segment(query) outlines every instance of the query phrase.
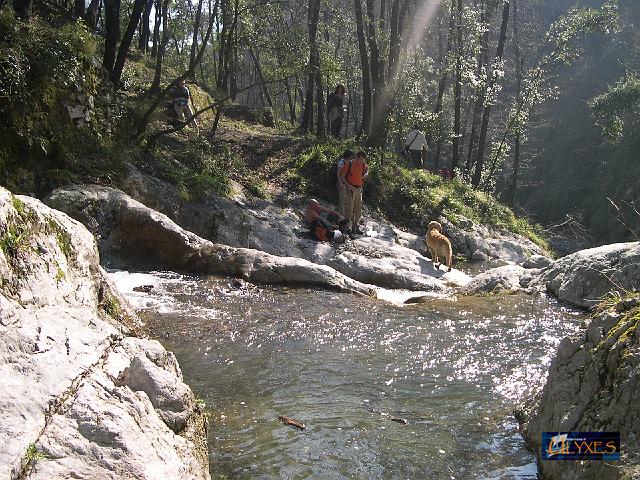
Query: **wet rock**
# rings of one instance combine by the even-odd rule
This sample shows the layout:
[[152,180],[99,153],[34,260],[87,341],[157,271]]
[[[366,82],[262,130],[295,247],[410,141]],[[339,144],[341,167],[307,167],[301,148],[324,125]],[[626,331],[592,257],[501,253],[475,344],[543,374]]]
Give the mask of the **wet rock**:
[[[0,235],[8,235],[0,256],[0,418],[0,478],[61,478],[128,478],[145,479],[168,478],[208,478],[203,414],[195,408],[187,407],[188,417],[180,437],[170,430],[153,407],[154,394],[134,393],[129,386],[115,384],[113,380],[137,357],[160,358],[164,349],[158,344],[153,348],[143,339],[130,337],[141,324],[112,286],[100,265],[94,238],[80,223],[32,198],[12,195],[0,187]],[[167,374],[165,388],[174,385],[187,389],[180,376]]]
[[67,189],[57,189],[45,201],[94,228],[102,254],[126,259],[127,263],[143,267],[160,268],[198,273],[212,273],[238,277],[252,282],[268,284],[283,284],[313,286],[369,295],[375,294],[371,288],[340,273],[328,266],[315,264],[303,259],[290,257],[280,257],[252,249],[231,247],[210,242],[180,227],[165,215],[149,208],[116,189],[94,185],[88,185]]
[[[636,305],[622,311],[615,307],[599,313],[574,336],[563,339],[551,364],[547,381],[541,393],[519,410],[518,417],[523,427],[525,436],[539,458],[539,467],[545,479],[599,479],[638,478],[640,471],[640,405],[637,398],[640,387],[640,331],[637,327],[640,319],[640,308]],[[540,461],[541,435],[542,431],[607,431],[620,432],[622,439],[622,462],[586,461]]]
[[539,280],[547,289],[559,299],[579,307],[589,309],[593,308],[603,296],[610,292],[615,291],[619,292],[640,290],[640,242],[631,242],[608,245],[580,251],[557,260],[551,266],[544,270]]
[[514,292],[527,287],[530,283],[532,278],[531,273],[520,266],[514,265],[507,265],[491,269],[476,276],[462,291],[467,294],[488,293],[495,293],[503,291],[507,291]]
[[133,289],[132,290],[136,292],[149,293],[154,289],[154,285],[140,285],[142,286],[133,287]]

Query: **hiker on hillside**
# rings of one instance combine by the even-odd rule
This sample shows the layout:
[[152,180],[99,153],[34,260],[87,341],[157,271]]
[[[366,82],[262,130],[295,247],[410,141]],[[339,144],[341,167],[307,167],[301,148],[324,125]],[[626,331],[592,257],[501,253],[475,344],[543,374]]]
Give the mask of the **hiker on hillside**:
[[427,152],[429,148],[424,133],[420,131],[419,126],[414,125],[412,130],[408,134],[405,141],[404,150],[409,156],[409,168],[423,168],[423,151]]
[[198,128],[198,124],[196,120],[193,116],[194,114],[191,105],[191,97],[189,89],[186,83],[186,79],[182,79],[178,83],[171,91],[174,97],[173,104],[178,120],[184,122],[186,116],[186,120],[190,120],[193,118],[193,123]]
[[342,127],[343,106],[344,96],[346,92],[345,88],[342,84],[338,84],[333,92],[328,96],[327,103],[327,117],[329,125],[330,134],[335,138],[339,140]]
[[345,150],[345,151],[337,163],[336,178],[338,193],[338,210],[342,216],[346,218],[346,213],[348,209],[348,185],[344,176],[340,175],[342,169],[346,164],[350,165],[355,156],[352,150]]
[[362,206],[362,194],[364,179],[368,172],[368,167],[365,161],[366,155],[364,151],[359,151],[351,162],[345,163],[340,171],[340,176],[344,179],[347,190],[347,202],[345,214],[345,218],[351,222],[350,236],[357,234],[362,235],[363,233],[359,228]]
[[317,200],[311,198],[305,212],[305,218],[309,226],[312,236],[319,241],[329,241],[344,242],[345,239],[340,230],[341,227],[346,224],[347,220],[337,212],[328,208],[321,206]]

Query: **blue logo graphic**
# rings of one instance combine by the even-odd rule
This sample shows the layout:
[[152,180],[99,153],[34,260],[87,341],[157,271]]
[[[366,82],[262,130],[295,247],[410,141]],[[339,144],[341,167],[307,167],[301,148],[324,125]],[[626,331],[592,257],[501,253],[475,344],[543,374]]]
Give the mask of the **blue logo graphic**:
[[541,448],[542,460],[620,460],[620,432],[543,432]]

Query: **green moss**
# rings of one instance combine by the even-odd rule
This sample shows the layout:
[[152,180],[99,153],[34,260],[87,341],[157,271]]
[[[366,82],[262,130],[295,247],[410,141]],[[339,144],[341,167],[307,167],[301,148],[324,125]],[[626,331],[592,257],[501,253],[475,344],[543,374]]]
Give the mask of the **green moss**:
[[[611,343],[612,348],[616,348],[620,346],[626,351],[627,344],[636,331],[640,322],[640,306],[635,306],[628,308],[613,327],[607,332],[606,336],[593,350],[594,353],[604,348],[606,343]],[[594,313],[594,316],[600,316],[605,314],[610,311],[619,311],[625,308],[629,301],[640,297],[640,293],[636,292],[629,292],[624,295],[617,293],[613,293],[609,295],[599,304]]]
[[51,231],[55,236],[59,247],[69,262],[73,262],[75,259],[75,251],[73,247],[70,234],[62,227],[58,224],[56,220],[52,218],[48,218],[48,225]]
[[57,269],[55,277],[56,283],[60,283],[62,281],[66,278],[66,276],[63,270],[58,266]]
[[118,320],[122,317],[122,308],[117,298],[110,294],[107,294],[101,303],[100,306],[106,314],[115,319]]

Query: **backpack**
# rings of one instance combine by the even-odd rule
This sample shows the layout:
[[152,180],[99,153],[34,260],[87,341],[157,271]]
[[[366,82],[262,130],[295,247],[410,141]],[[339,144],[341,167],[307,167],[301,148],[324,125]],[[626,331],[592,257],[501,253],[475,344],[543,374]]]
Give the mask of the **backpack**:
[[[338,164],[340,162],[338,161],[343,160],[340,156],[337,161],[334,162],[329,171],[329,173],[331,180],[335,182],[337,187]],[[349,159],[349,166],[351,165],[351,161]]]

